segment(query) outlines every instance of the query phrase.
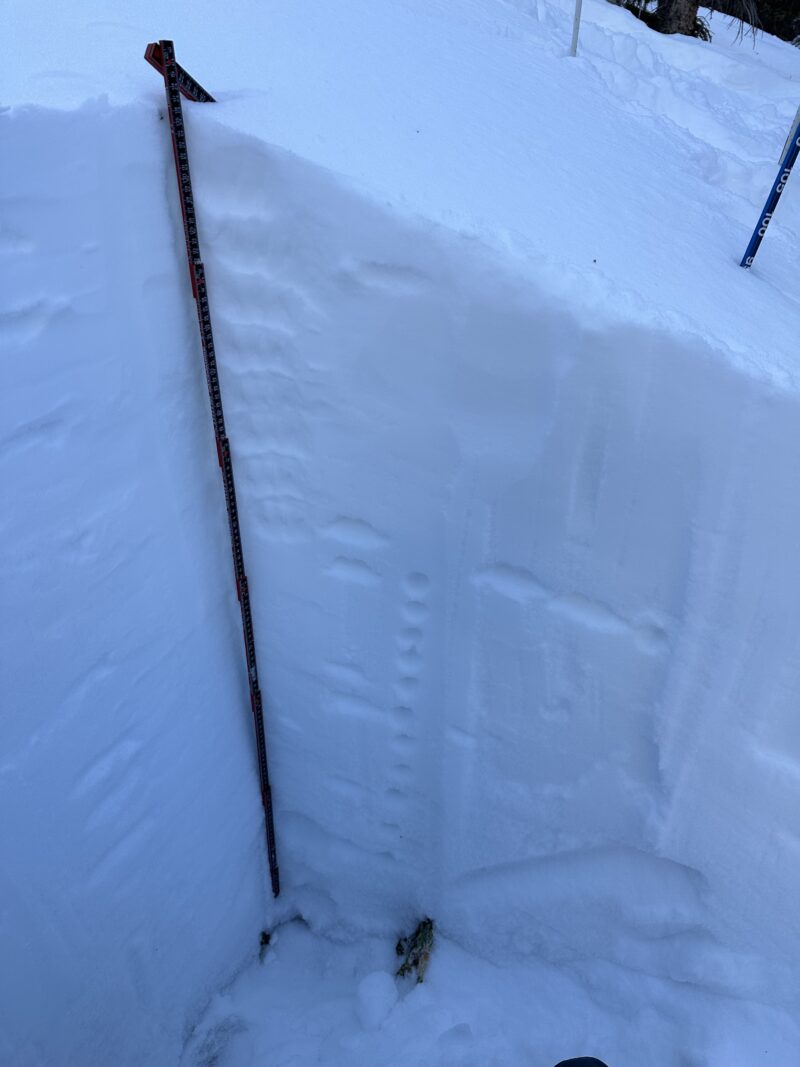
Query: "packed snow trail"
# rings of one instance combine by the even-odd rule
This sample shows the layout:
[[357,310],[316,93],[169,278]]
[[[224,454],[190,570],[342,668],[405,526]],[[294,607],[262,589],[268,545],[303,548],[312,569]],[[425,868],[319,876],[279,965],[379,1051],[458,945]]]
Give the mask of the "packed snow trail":
[[[187,115],[225,391],[273,730],[276,817],[287,895],[279,911],[264,897],[261,817],[225,537],[159,91],[140,51],[162,29],[156,8],[81,4],[69,14],[14,4],[16,29],[39,48],[13,48],[2,71],[4,100],[62,106],[4,113],[2,322],[12,369],[0,461],[16,508],[2,515],[3,681],[12,712],[0,718],[0,805],[4,811],[0,905],[5,951],[0,1008],[0,1059],[15,1066],[203,1062],[203,1041],[218,1023],[231,1033],[230,1064],[296,1062],[305,1055],[389,1063],[421,1007],[417,1061],[449,1063],[542,1061],[593,1050],[613,1066],[728,1067],[743,1050],[788,1063],[797,1046],[800,764],[796,457],[800,425],[796,346],[800,308],[791,286],[799,194],[790,184],[752,275],[737,262],[772,176],[796,101],[798,51],[763,40],[756,51],[659,38],[613,5],[587,0],[580,60],[564,62],[569,5],[492,2],[305,5],[282,3],[240,13],[209,44],[210,4],[188,7],[170,31],[221,103]],[[424,987],[398,1000],[376,1029],[396,935],[432,914],[442,935]],[[269,957],[203,1012],[212,996],[258,954],[258,935],[299,911],[314,933],[286,926]],[[269,1052],[284,987],[296,993],[282,1056]],[[76,17],[93,43],[91,66],[74,46]],[[512,1023],[525,1002],[538,1012],[525,1033]]]

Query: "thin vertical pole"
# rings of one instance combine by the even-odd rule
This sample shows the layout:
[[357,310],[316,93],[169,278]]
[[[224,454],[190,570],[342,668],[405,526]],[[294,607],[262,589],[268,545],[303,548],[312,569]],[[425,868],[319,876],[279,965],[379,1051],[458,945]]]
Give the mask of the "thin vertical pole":
[[582,6],[582,0],[576,0],[575,7],[570,55],[574,58],[577,54],[577,50],[581,18]]
[[792,136],[792,132],[800,125],[800,106],[798,106],[793,122],[788,134],[778,161],[782,161],[787,151]]
[[201,258],[198,228],[191,182],[186,134],[180,95],[199,102],[213,102],[213,98],[176,63],[173,41],[163,40],[148,46],[145,57],[164,77],[167,106],[192,290],[196,305],[218,460],[221,470],[228,518],[234,574],[240,610],[251,706],[254,722],[258,767],[265,824],[267,851],[273,895],[277,897],[280,891],[271,788],[268,771],[262,697],[259,685],[253,624],[248,581],[246,576],[230,445],[226,432],[205,272]]
[[800,120],[797,121],[791,134],[776,177],[740,265],[744,268],[750,268],[773,216],[775,210],[787,183],[793,167],[800,153]]

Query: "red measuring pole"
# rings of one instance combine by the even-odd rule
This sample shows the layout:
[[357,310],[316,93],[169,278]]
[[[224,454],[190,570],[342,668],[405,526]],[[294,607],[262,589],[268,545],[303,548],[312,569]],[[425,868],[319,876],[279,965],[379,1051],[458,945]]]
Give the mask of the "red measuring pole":
[[180,95],[195,102],[213,102],[213,97],[176,62],[173,42],[165,40],[147,45],[145,58],[164,78],[167,106],[193,295],[195,300],[218,458],[223,480],[237,593],[240,607],[251,706],[254,722],[262,802],[264,810],[268,858],[273,895],[277,897],[280,890],[271,791],[268,772],[262,698],[259,686],[249,588],[245,571],[230,445],[226,432],[204,267],[201,259],[197,222],[193,198],[186,135]]

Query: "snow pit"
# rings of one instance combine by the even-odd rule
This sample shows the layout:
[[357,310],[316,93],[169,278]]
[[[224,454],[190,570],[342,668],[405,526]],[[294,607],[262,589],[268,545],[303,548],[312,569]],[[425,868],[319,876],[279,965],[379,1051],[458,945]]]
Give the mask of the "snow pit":
[[[738,350],[721,315],[706,331],[669,309],[649,315],[627,291],[599,310],[596,276],[549,277],[549,267],[450,226],[218,121],[218,112],[187,111],[191,157],[263,675],[283,896],[269,899],[256,773],[225,520],[186,272],[167,132],[155,105],[93,102],[69,112],[20,108],[3,118],[9,157],[37,163],[2,175],[2,321],[10,385],[0,460],[15,505],[2,514],[3,686],[11,712],[0,720],[0,851],[14,860],[0,865],[0,1062],[17,1067],[88,1064],[271,1067],[309,1064],[544,1067],[570,1055],[597,1054],[616,1067],[725,1067],[797,1060],[800,929],[795,902],[800,856],[799,498],[796,489],[800,396],[785,363],[762,360],[753,320]],[[394,940],[426,914],[436,918],[437,943],[425,984],[395,980]],[[796,305],[771,340],[795,335]],[[257,961],[261,929],[274,931],[265,959]]]

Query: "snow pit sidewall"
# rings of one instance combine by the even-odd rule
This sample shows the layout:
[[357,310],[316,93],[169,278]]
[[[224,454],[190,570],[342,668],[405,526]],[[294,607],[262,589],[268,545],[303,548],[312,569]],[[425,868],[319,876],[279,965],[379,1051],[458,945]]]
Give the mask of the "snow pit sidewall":
[[3,659],[4,716],[0,717],[0,853],[0,910],[4,950],[0,981],[0,1060],[9,1065],[175,1063],[192,1024],[215,990],[257,951],[259,930],[270,920],[262,818],[224,510],[183,252],[167,128],[153,107],[110,108],[100,101],[70,113],[30,109],[3,115],[2,323],[8,387],[0,457],[7,489],[2,519]]
[[457,940],[495,958],[536,954],[555,961],[597,955],[624,966],[720,991],[795,1002],[794,964],[800,932],[791,904],[799,846],[800,736],[795,713],[800,512],[793,490],[799,397],[748,374],[697,336],[645,329],[559,302],[479,242],[372,200],[328,172],[219,126],[210,110],[189,116],[195,183],[243,511],[269,699],[283,865],[293,898],[310,922],[332,934],[398,933],[429,913]]

